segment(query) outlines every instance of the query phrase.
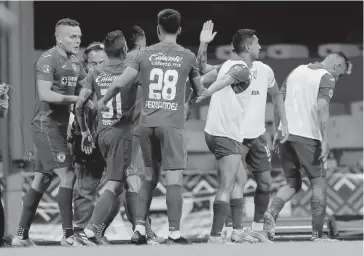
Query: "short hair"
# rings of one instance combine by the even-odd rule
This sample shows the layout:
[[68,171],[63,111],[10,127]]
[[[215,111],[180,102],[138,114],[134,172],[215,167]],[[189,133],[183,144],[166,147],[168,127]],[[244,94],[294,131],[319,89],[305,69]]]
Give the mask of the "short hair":
[[78,22],[75,20],[73,20],[69,18],[65,18],[60,20],[56,23],[55,29],[56,28],[62,25],[67,26],[75,27],[79,27],[80,26],[79,22]]
[[126,38],[126,41],[128,49],[130,50],[136,47],[136,45],[139,39],[144,38],[145,38],[145,33],[143,29],[139,26],[135,25],[134,26],[123,29],[124,34]]
[[232,45],[236,53],[240,53],[240,52],[244,51],[244,47],[242,47],[242,44],[246,44],[245,43],[247,39],[251,39],[255,34],[256,36],[256,30],[250,29],[239,29],[234,35],[232,39]]
[[160,25],[165,32],[169,34],[175,34],[178,32],[178,28],[180,27],[181,20],[181,16],[179,12],[175,10],[171,9],[165,9],[158,13],[158,25]]
[[88,61],[88,54],[93,51],[104,51],[105,47],[103,43],[99,42],[93,42],[89,45],[88,45],[84,51],[84,55],[83,55],[85,63],[89,62]]
[[124,47],[126,45],[126,41],[123,32],[119,30],[114,30],[116,31],[109,32],[105,38],[104,41],[105,51],[108,57],[120,57],[121,55],[126,53]]

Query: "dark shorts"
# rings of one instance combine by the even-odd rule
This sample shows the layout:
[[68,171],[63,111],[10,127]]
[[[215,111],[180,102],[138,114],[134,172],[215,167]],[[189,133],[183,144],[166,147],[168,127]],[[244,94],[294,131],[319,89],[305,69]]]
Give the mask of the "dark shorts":
[[132,154],[132,140],[129,140],[122,137],[118,128],[111,127],[100,132],[97,137],[97,141],[100,151],[106,162],[106,170],[105,179],[111,181],[115,181],[124,182],[126,178],[126,169],[130,166]]
[[283,168],[284,172],[286,178],[291,178],[297,176],[302,168],[304,169],[306,173],[309,178],[322,177],[326,177],[326,170],[322,168],[321,160],[320,162],[319,158],[321,153],[321,149],[320,145],[312,145],[300,143],[292,141],[288,141],[283,144],[281,144],[279,150]]
[[76,135],[74,136],[73,149],[73,157],[74,163],[81,164],[83,165],[93,173],[96,172],[100,172],[102,173],[106,165],[106,163],[101,153],[97,142],[96,144],[96,148],[94,148],[92,154],[90,155],[85,154],[81,149],[81,145],[82,137],[81,135]]
[[205,132],[205,140],[208,147],[210,151],[214,154],[216,159],[219,159],[225,156],[233,155],[238,154],[243,154],[243,149],[242,144],[237,141],[234,140],[226,137],[214,136],[209,134]]
[[67,145],[67,126],[56,126],[52,127],[44,128],[41,130],[32,129],[32,133],[33,141],[37,150],[36,162],[35,171],[50,174],[48,173],[52,173],[52,170],[62,168],[68,168],[72,169],[72,162],[73,160],[71,154]]
[[184,131],[185,130],[171,127],[141,127],[140,132],[140,143],[142,151],[145,167],[153,167],[153,163],[157,162],[161,163],[164,170],[182,170],[186,168],[186,164],[185,157],[186,153],[184,141]]
[[262,135],[257,138],[251,139],[244,139],[242,144],[243,148],[243,154],[242,159],[246,164],[247,168],[252,172],[263,172],[271,170],[271,154],[267,140],[265,136]]

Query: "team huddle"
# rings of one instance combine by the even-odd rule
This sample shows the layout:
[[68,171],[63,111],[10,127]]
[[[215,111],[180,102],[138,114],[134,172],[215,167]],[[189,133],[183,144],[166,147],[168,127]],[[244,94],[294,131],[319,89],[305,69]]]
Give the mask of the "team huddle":
[[[57,201],[59,206],[63,233],[61,246],[90,246],[110,244],[105,233],[123,204],[133,228],[132,244],[191,244],[181,233],[183,171],[187,168],[187,154],[185,146],[184,124],[189,115],[189,109],[194,100],[198,103],[211,98],[204,132],[207,146],[216,159],[220,181],[213,207],[213,221],[208,243],[218,244],[235,243],[270,243],[274,240],[276,220],[282,208],[301,188],[301,168],[305,171],[312,185],[312,241],[332,241],[323,234],[326,205],[326,159],[329,152],[327,129],[330,103],[338,77],[351,73],[351,64],[343,53],[331,53],[323,61],[299,66],[290,73],[280,90],[270,67],[258,60],[261,47],[255,30],[239,29],[232,37],[233,56],[221,65],[215,66],[207,64],[207,47],[216,35],[211,20],[204,23],[200,36],[198,56],[175,42],[181,31],[181,15],[177,10],[165,9],[157,15],[157,31],[160,42],[147,47],[144,30],[137,26],[125,31],[116,30],[108,33],[102,43],[94,42],[84,51],[85,67],[77,58],[82,35],[79,23],[69,19],[60,20],[55,27],[56,46],[42,54],[36,65],[37,101],[31,127],[37,154],[34,181],[25,195],[17,234],[12,241],[12,246],[25,247],[36,246],[29,236],[29,230],[41,198],[55,176],[60,179]],[[273,145],[280,157],[287,182],[270,201],[271,174],[271,154],[265,135],[265,110],[268,92],[275,106],[275,122],[277,129]],[[166,199],[169,228],[168,239],[159,238],[152,230],[149,212],[154,190],[158,183],[162,170],[166,176]],[[255,207],[254,218],[251,228],[243,227],[244,187],[249,169],[257,183],[254,199]],[[96,201],[96,190],[103,178],[106,185],[100,197]],[[185,97],[188,82],[193,90],[186,101]]]

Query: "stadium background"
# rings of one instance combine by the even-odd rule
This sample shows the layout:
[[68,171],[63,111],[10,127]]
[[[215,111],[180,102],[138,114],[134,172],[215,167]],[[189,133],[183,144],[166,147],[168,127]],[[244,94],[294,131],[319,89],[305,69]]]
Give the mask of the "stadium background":
[[[208,57],[209,63],[220,63],[230,57],[230,41],[233,33],[240,27],[256,28],[263,48],[261,55],[263,61],[272,67],[279,84],[283,82],[288,73],[298,65],[317,60],[333,50],[341,50],[351,57],[354,66],[353,75],[344,78],[338,83],[330,108],[330,138],[333,149],[330,158],[328,215],[343,216],[363,216],[363,63],[362,54],[363,32],[363,4],[359,2],[276,2],[171,2],[8,2],[10,9],[18,14],[19,24],[9,33],[1,32],[0,59],[1,80],[11,83],[15,88],[11,96],[11,106],[8,118],[2,121],[1,129],[2,159],[2,180],[7,217],[7,233],[14,234],[19,218],[22,196],[31,184],[33,166],[30,160],[34,157],[34,149],[28,125],[32,116],[35,96],[35,87],[33,70],[35,62],[42,52],[54,45],[54,24],[61,18],[68,17],[79,20],[83,34],[82,48],[93,41],[101,41],[107,32],[136,24],[142,27],[146,32],[148,44],[157,43],[156,28],[156,13],[164,8],[174,8],[181,11],[183,31],[178,42],[197,53],[200,32],[203,22],[210,19],[214,21],[218,34],[215,40],[209,47]],[[191,237],[201,238],[208,234],[211,221],[211,204],[217,184],[217,178],[214,159],[208,151],[203,138],[203,129],[208,103],[194,106],[191,120],[186,125],[187,145],[189,153],[188,169],[185,174],[185,196],[182,232]],[[56,180],[43,198],[31,231],[34,238],[50,240],[58,240],[61,235],[58,207],[53,197],[58,193]],[[309,228],[309,186],[303,186],[302,192],[283,209],[282,218],[292,220],[285,227],[294,225]],[[152,205],[153,225],[158,234],[166,234],[167,225],[163,178],[155,194],[155,199]],[[130,225],[119,216],[109,231],[109,237],[113,239],[127,239],[130,235]],[[249,179],[246,188],[246,220],[251,220],[253,213],[253,202],[252,197],[255,186],[254,180]],[[277,157],[273,155],[273,168],[272,175],[274,179],[273,193],[284,181]],[[266,136],[271,139],[274,132],[272,103],[268,102],[267,107],[266,123],[267,127]]]

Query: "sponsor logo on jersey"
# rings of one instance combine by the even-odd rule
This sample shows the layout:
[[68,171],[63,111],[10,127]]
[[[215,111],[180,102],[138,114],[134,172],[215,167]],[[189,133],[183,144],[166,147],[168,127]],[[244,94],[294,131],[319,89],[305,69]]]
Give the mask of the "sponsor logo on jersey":
[[251,93],[251,95],[260,95],[259,90],[252,90]]
[[104,73],[100,73],[97,77],[95,81],[96,81],[97,85],[101,87],[106,86],[106,87],[110,86],[110,85],[114,80],[120,76],[120,74],[114,74]]
[[159,53],[153,54],[149,57],[149,60],[153,66],[158,66],[177,67],[181,67],[181,66],[183,63],[183,57],[176,55],[178,56],[168,56],[161,52],[157,52]]
[[68,77],[61,77],[60,81],[61,85],[72,87],[76,87],[77,83],[78,77],[70,76],[66,76]]

